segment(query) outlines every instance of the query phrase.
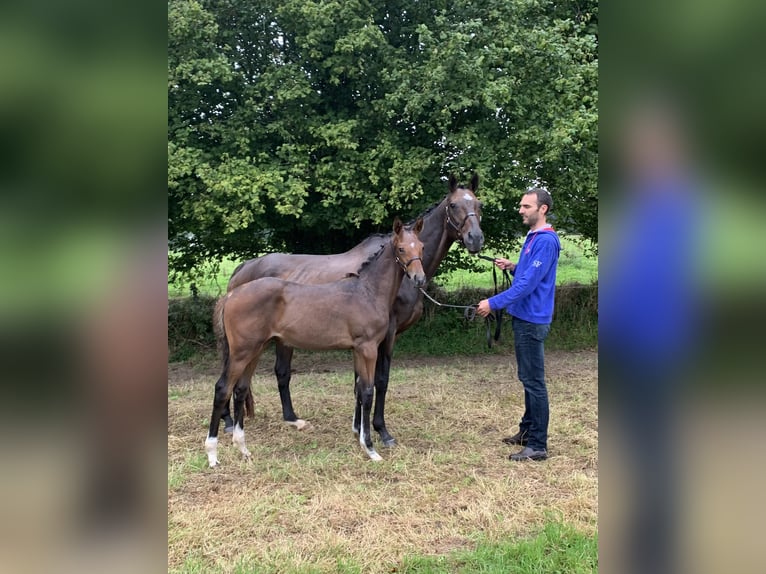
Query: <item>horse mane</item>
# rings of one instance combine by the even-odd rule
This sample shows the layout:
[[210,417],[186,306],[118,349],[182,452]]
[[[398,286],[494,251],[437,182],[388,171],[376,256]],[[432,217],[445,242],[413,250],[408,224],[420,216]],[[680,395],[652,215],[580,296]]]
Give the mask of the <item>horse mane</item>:
[[[377,251],[371,255],[361,264],[356,273],[350,273],[346,276],[357,276],[367,267],[374,261],[378,259],[385,249],[387,243],[382,243]],[[377,234],[382,239],[388,237],[385,235]]]
[[[424,210],[421,214],[404,224],[406,228],[411,228],[420,218],[424,218],[438,207],[449,195],[448,192],[442,199],[436,202]],[[365,261],[361,265],[356,273],[347,273],[346,277],[355,277],[368,265],[379,257],[385,247],[385,243],[381,245],[379,250],[374,253]],[[370,235],[365,241],[373,238],[386,239],[392,236],[393,232],[385,234],[378,233]],[[458,188],[464,188],[464,185],[458,185]]]
[[408,227],[412,226],[420,218],[424,218],[438,207],[443,200],[442,199],[424,210],[421,214],[417,216],[413,219],[404,224]]

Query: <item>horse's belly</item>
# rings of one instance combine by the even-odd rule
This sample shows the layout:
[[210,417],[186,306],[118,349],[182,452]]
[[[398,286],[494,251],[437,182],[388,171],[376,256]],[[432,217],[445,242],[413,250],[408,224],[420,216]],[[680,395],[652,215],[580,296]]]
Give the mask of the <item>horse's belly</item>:
[[387,321],[378,316],[371,316],[360,319],[356,318],[351,319],[338,312],[318,313],[297,313],[293,314],[288,312],[275,331],[275,336],[279,338],[286,344],[296,348],[312,350],[347,349],[353,348],[358,345],[360,341],[372,341],[379,343],[383,338],[387,329]]
[[287,345],[295,348],[312,350],[348,349],[353,347],[354,339],[342,325],[335,325],[331,322],[327,322],[319,328],[312,324],[298,324],[284,325],[276,332],[275,336],[282,340]]

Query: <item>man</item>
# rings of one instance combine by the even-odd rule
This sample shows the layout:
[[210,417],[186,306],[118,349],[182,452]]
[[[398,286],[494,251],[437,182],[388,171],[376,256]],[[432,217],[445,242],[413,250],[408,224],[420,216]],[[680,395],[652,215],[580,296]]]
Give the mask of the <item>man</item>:
[[547,437],[549,417],[549,401],[544,375],[544,342],[548,334],[553,314],[557,264],[561,247],[558,236],[546,220],[552,205],[551,193],[537,187],[524,194],[521,200],[519,210],[524,224],[530,227],[517,264],[499,257],[494,262],[499,268],[509,270],[515,277],[510,288],[478,304],[477,313],[485,318],[491,311],[506,309],[513,318],[514,345],[518,369],[518,376],[524,387],[525,409],[517,434],[503,439],[506,443],[524,446],[520,452],[511,454],[509,458],[514,461],[543,460],[547,458]]

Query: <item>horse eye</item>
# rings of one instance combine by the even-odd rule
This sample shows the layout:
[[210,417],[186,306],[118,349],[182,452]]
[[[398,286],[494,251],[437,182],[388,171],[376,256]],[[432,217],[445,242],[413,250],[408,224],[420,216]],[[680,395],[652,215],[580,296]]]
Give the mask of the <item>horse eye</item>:
[[456,207],[456,203],[452,202],[451,204],[450,202],[450,208],[453,209]]
[[404,253],[405,252],[404,248],[400,247],[399,246],[398,250],[400,253]]

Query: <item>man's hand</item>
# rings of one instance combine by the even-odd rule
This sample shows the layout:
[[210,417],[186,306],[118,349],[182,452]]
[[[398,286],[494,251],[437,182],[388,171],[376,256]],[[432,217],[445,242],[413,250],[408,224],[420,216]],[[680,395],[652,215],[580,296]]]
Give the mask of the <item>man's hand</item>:
[[491,310],[488,300],[484,299],[484,300],[480,301],[478,305],[477,312],[481,317],[486,317],[490,314]]
[[512,272],[515,270],[516,264],[507,259],[503,258],[496,258],[493,263],[498,267],[503,270],[508,270]]

